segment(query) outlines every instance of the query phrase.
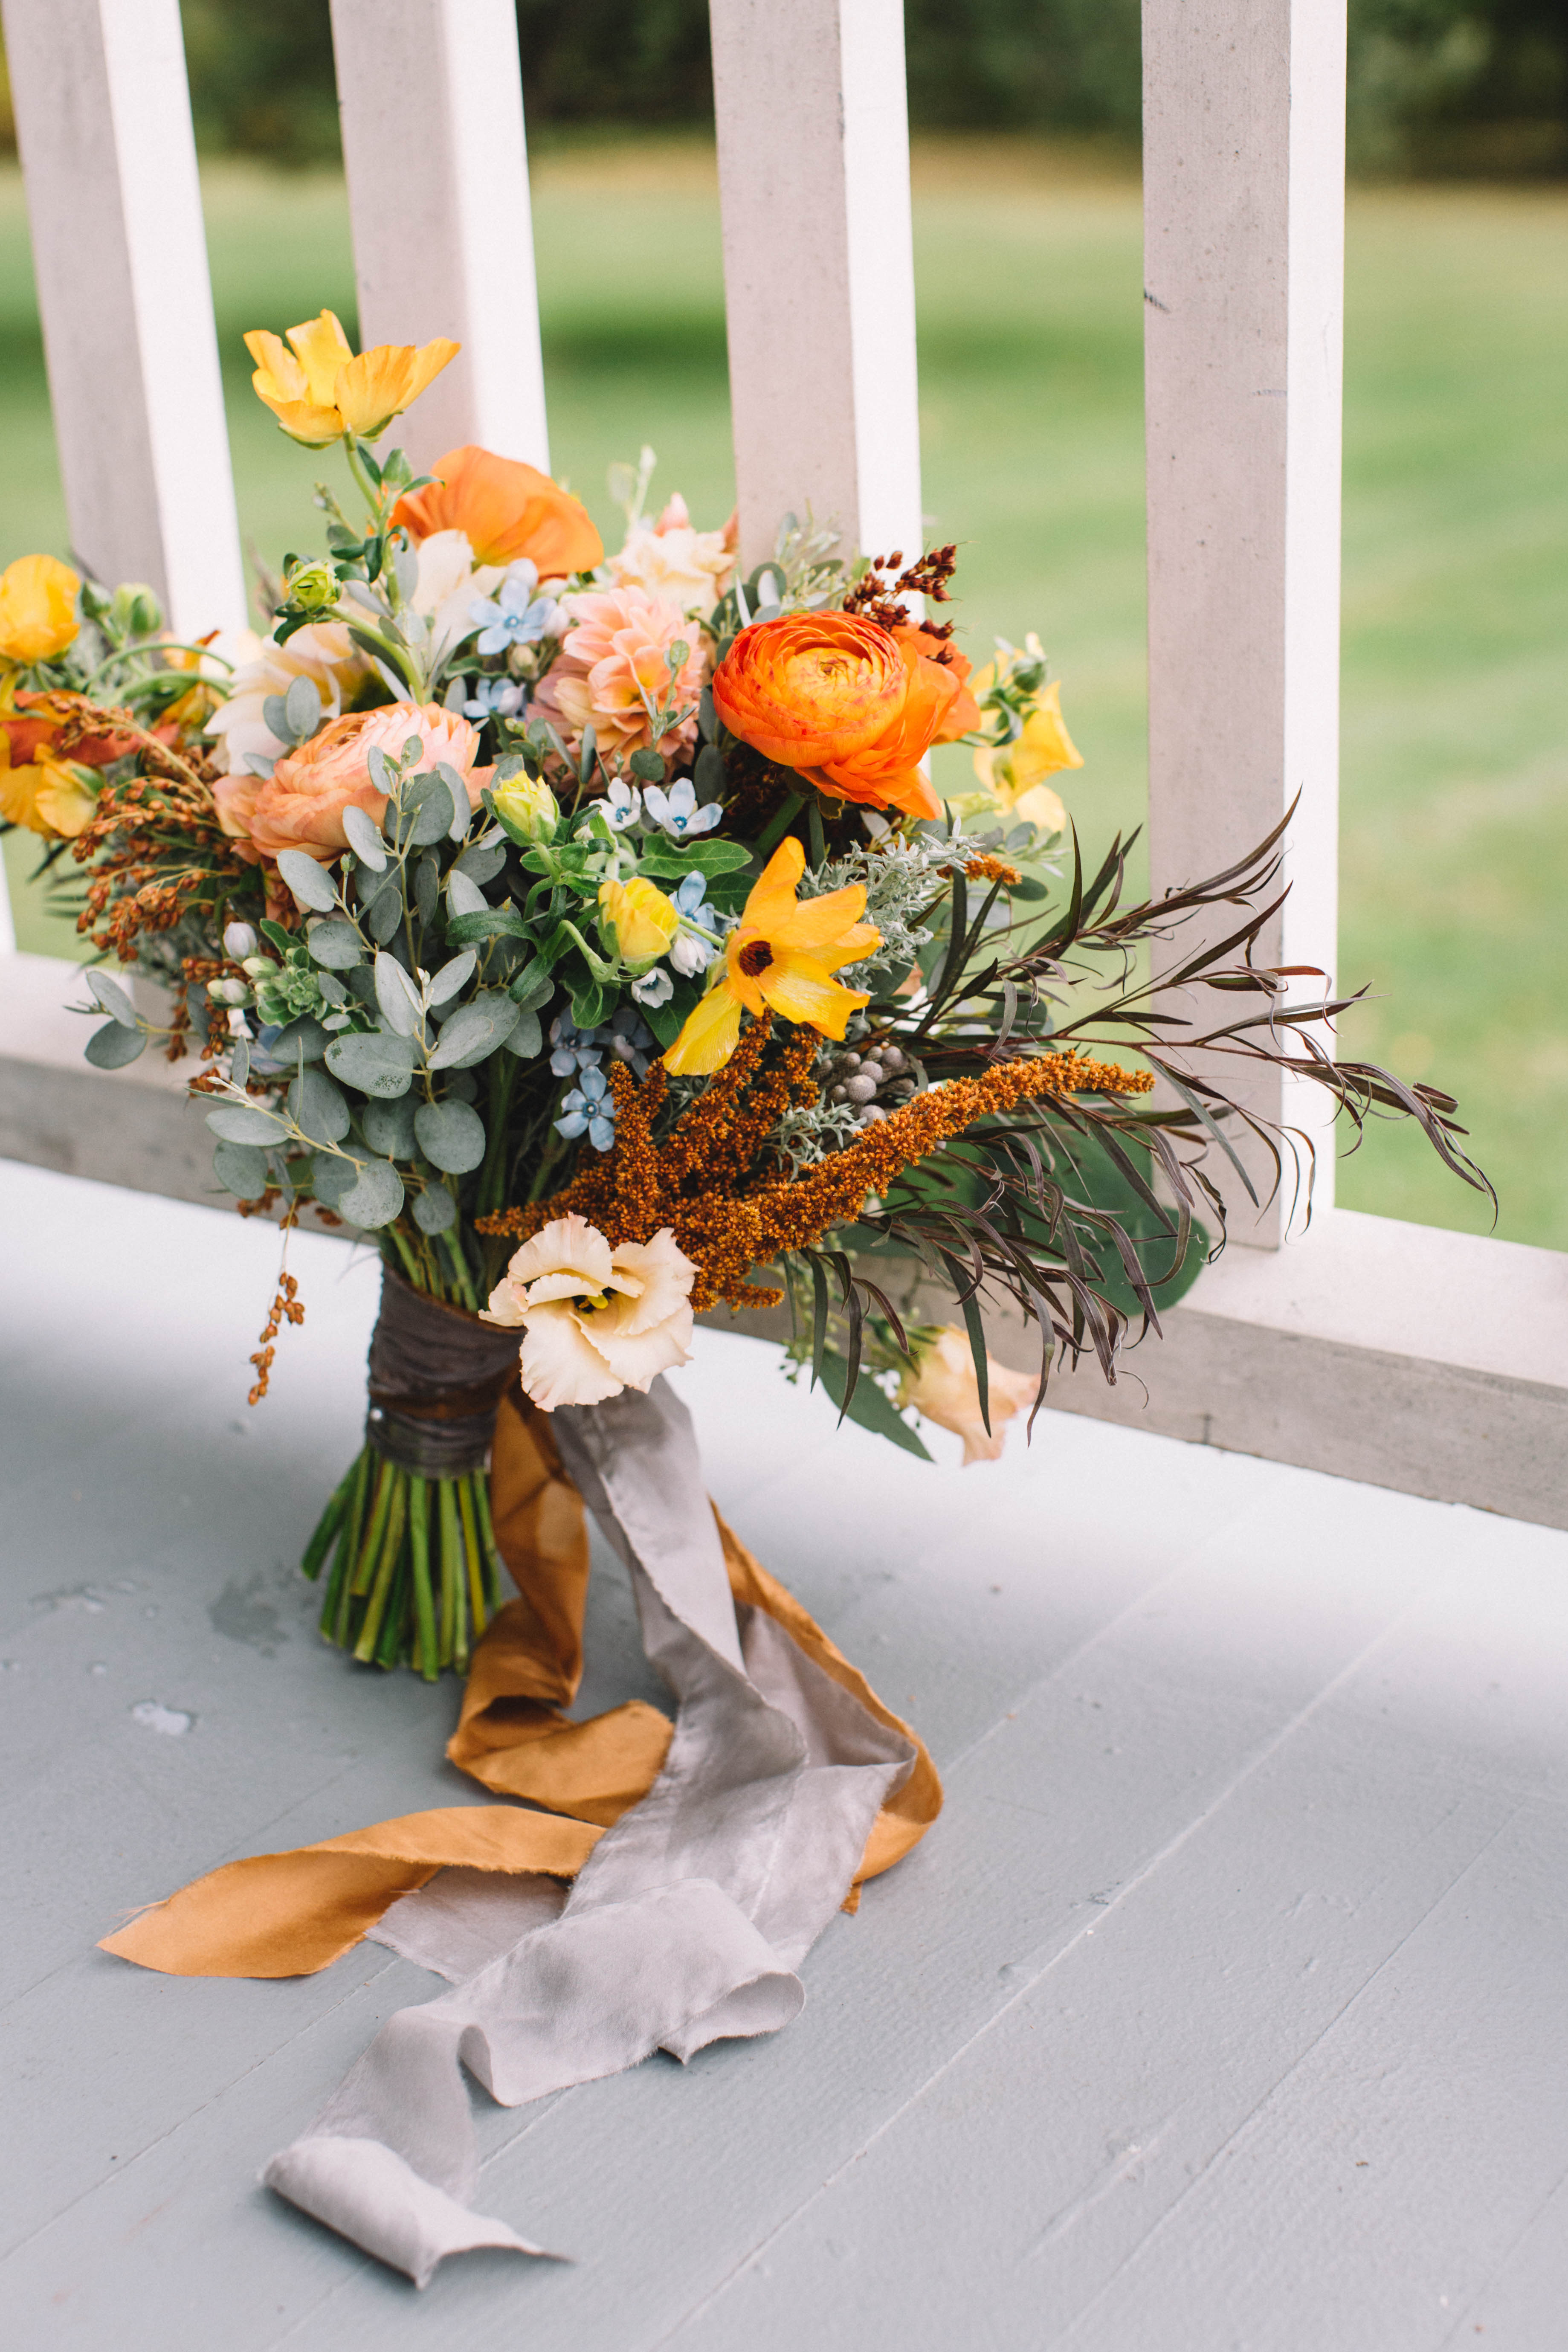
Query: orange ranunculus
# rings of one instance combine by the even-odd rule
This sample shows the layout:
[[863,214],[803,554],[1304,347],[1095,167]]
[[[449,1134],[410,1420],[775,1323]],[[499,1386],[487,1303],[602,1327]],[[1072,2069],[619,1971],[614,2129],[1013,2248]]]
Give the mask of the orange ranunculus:
[[603,541],[582,503],[533,467],[468,444],[444,456],[430,469],[436,478],[432,485],[398,501],[392,520],[418,541],[446,529],[464,532],[479,565],[507,564],[523,558],[533,562],[541,578],[559,578],[591,570],[604,558]]
[[367,756],[374,746],[395,761],[411,734],[421,737],[421,766],[445,761],[465,779],[473,805],[492,771],[472,767],[479,738],[467,720],[439,706],[399,703],[340,717],[276,764],[270,777],[229,776],[214,786],[220,821],[226,834],[250,843],[268,858],[295,848],[328,864],[349,846],[342,812],[356,803],[378,824],[388,804],[371,779]]
[[738,1043],[742,1008],[758,1017],[769,1012],[841,1041],[850,1014],[869,1002],[868,992],[847,989],[832,976],[841,966],[865,960],[881,944],[881,933],[861,920],[866,904],[865,886],[855,885],[798,902],[795,894],[805,863],[800,842],[789,836],[782,843],[750,894],[739,925],[729,936],[723,966],[663,1059],[673,1075],[705,1075],[724,1066]]
[[984,715],[968,684],[973,665],[950,638],[941,637],[912,624],[895,627],[892,633],[900,645],[911,646],[923,658],[935,661],[957,680],[959,691],[932,739],[934,743],[951,742],[984,727]]
[[941,805],[918,769],[959,692],[957,677],[879,625],[857,615],[828,612],[789,614],[743,629],[713,677],[714,703],[726,728],[768,758],[795,769],[830,796],[928,818],[939,814]]
[[258,396],[272,410],[284,432],[307,446],[325,446],[347,435],[375,441],[461,349],[450,339],[437,338],[423,346],[377,345],[355,357],[336,315],[324,309],[318,318],[289,330],[287,342],[267,331],[249,331],[243,339],[257,364],[252,382]]

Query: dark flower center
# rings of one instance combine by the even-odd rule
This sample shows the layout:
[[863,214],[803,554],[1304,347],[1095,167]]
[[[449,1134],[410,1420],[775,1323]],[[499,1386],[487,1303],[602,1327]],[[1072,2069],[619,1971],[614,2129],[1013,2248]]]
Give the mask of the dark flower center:
[[773,950],[766,941],[759,940],[748,943],[740,951],[738,961],[741,971],[749,977],[756,977],[771,966],[774,961]]

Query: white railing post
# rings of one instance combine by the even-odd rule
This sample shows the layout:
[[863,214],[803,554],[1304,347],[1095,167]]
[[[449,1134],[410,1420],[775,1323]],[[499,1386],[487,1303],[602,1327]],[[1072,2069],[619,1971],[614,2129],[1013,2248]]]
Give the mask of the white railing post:
[[[1151,857],[1155,891],[1228,864],[1269,832],[1299,793],[1286,868],[1291,896],[1261,947],[1262,961],[1335,969],[1337,916],[1339,615],[1345,18],[1343,0],[1144,0],[1144,171],[1149,579]],[[1262,1116],[1321,1129],[1316,1089],[1261,1076],[1246,1098]],[[1241,1199],[1233,1238],[1271,1247],[1284,1238],[1288,1198],[1259,1223]],[[1320,1146],[1315,1208],[1332,1205],[1332,1146]]]
[[397,437],[422,466],[454,446],[472,442],[548,470],[548,446],[516,20],[512,0],[331,0],[331,19],[363,344],[424,342],[439,334],[459,341],[463,349],[397,429]]
[[187,635],[244,624],[246,602],[178,0],[3,0],[6,50],[29,215],[47,363],[74,555],[102,583],[143,580],[160,593],[176,632]]
[[710,0],[742,560],[748,569],[772,553],[780,517],[810,505],[818,522],[837,521],[852,551],[916,557],[922,543],[902,0]]

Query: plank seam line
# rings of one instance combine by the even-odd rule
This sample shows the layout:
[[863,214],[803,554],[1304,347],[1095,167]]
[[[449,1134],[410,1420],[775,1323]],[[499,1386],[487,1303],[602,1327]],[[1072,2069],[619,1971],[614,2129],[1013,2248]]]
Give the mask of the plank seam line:
[[[1302,1727],[1389,1642],[1406,1616],[1433,1598],[1430,1587],[1416,1594],[1303,1706],[1234,1773],[1194,1818],[1177,1832],[1087,1922],[884,2118],[869,2136],[736,2262],[707,2294],[647,2346],[647,2352],[658,2352],[715,2305],[731,2285],[858,2163],[1017,2005],[1137,1890],[1161,1870]],[[1438,1590],[1455,1580],[1453,1572],[1438,1580]]]

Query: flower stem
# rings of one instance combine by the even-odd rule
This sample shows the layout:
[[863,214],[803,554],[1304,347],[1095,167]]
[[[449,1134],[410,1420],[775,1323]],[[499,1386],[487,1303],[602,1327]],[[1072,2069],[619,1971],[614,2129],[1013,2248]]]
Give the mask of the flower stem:
[[424,1477],[416,1475],[410,1477],[409,1511],[409,1531],[414,1605],[417,1629],[416,1658],[419,1672],[427,1680],[437,1680],[439,1669],[434,1607],[428,1559],[428,1484]]

